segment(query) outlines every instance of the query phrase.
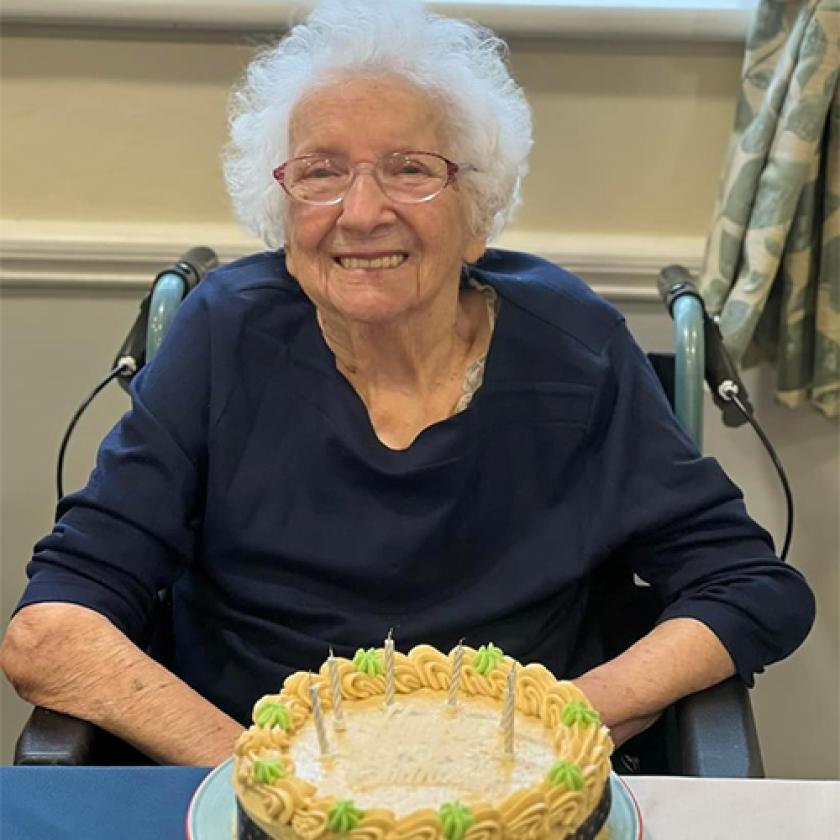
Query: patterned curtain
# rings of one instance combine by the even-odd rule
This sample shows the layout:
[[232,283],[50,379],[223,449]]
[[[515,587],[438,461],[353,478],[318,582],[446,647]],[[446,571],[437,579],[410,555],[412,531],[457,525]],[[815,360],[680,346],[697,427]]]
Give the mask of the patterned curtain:
[[710,312],[720,316],[720,327],[729,352],[744,366],[772,360],[777,372],[776,398],[791,408],[809,402],[829,417],[840,417],[840,83],[840,0],[761,0],[748,36],[735,122],[700,280],[701,290]]

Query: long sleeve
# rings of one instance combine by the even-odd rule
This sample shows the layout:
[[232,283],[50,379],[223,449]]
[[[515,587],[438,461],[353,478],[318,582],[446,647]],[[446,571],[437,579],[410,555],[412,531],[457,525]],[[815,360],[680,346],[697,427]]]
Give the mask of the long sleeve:
[[36,602],[59,601],[82,604],[103,614],[132,639],[140,639],[157,590],[170,586],[194,560],[201,516],[210,404],[208,372],[212,363],[205,295],[201,286],[183,304],[155,359],[138,374],[132,386],[132,406],[101,443],[95,468],[86,487],[60,501],[54,530],[37,544],[27,571],[31,580],[17,609]]
[[621,323],[606,349],[607,371],[598,414],[604,419],[598,431],[603,474],[611,477],[600,490],[603,518],[613,523],[611,548],[656,590],[666,605],[659,622],[683,616],[697,619],[712,629],[730,653],[740,677],[749,684],[766,665],[787,656],[804,640],[814,620],[814,597],[799,571],[775,558],[769,534],[748,517],[741,494],[713,458],[703,457],[677,423],[648,362]]

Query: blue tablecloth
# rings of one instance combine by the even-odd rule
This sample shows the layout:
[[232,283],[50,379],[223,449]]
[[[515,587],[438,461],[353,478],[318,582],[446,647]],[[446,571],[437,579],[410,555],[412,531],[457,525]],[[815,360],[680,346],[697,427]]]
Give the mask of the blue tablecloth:
[[182,840],[185,836],[186,813],[192,794],[208,772],[207,768],[155,767],[110,768],[96,767],[0,767],[0,836],[5,840],[143,840]]

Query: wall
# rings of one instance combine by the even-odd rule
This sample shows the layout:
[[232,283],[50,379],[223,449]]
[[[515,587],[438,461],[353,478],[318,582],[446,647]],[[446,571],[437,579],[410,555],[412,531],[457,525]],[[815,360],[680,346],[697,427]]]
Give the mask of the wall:
[[[8,616],[24,583],[24,567],[34,541],[49,528],[53,512],[55,451],[70,414],[108,366],[133,316],[142,290],[162,262],[198,241],[216,247],[225,258],[247,251],[254,243],[232,223],[218,168],[218,150],[224,139],[226,94],[258,39],[252,36],[133,30],[59,29],[7,26],[2,36],[2,147],[0,153],[5,260],[2,305],[2,616]],[[651,350],[670,344],[670,323],[655,297],[653,281],[657,267],[674,258],[696,268],[710,216],[732,117],[741,59],[738,45],[558,41],[513,43],[513,66],[535,109],[536,145],[522,211],[503,242],[532,249],[575,268],[626,311],[638,339]],[[777,776],[840,777],[838,749],[838,530],[840,454],[837,427],[808,412],[790,413],[764,397],[766,371],[750,374],[762,420],[788,468],[798,505],[798,526],[791,557],[809,576],[821,602],[817,626],[802,651],[761,678],[754,697],[768,772]],[[709,407],[706,444],[744,488],[753,515],[778,535],[782,527],[780,492],[763,453],[747,430],[725,431]],[[123,394],[113,386],[82,419],[68,454],[66,486],[83,482],[102,434],[127,405]],[[8,761],[26,707],[2,686],[2,760]]]

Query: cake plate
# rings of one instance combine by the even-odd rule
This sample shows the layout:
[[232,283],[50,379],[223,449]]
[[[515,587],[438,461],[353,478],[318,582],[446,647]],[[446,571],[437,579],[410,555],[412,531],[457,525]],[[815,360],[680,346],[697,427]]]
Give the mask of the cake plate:
[[[186,840],[231,840],[235,835],[235,799],[231,783],[232,759],[228,759],[212,771],[197,788],[190,802],[186,820]],[[612,789],[612,805],[607,825],[610,829],[609,840],[643,840],[642,818],[638,803],[624,780],[612,772],[610,782]]]

